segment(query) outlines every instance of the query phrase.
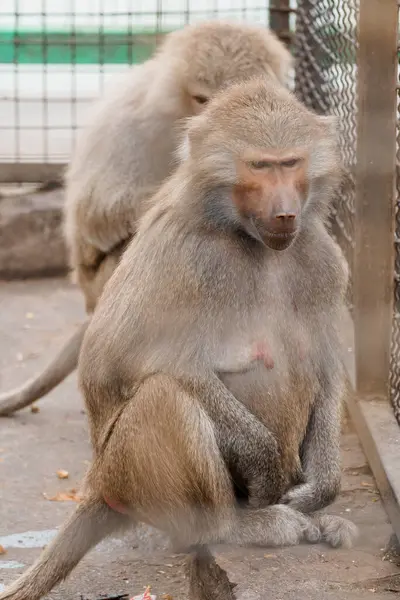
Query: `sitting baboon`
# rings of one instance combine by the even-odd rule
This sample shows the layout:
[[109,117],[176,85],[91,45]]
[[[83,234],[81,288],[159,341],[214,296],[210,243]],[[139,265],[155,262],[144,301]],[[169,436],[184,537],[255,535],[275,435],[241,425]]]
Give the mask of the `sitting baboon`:
[[[65,210],[66,236],[71,265],[85,298],[87,313],[91,314],[106,282],[114,270],[127,243],[136,232],[138,220],[146,209],[146,201],[173,170],[180,136],[179,122],[200,112],[217,91],[233,82],[258,75],[276,79],[283,84],[288,84],[292,60],[290,53],[272,32],[261,26],[213,21],[189,26],[169,34],[154,58],[132,68],[119,83],[115,83],[100,102],[90,123],[79,140],[66,176],[67,193]],[[86,322],[42,373],[19,388],[0,395],[0,415],[7,415],[27,406],[48,393],[75,369]]]
[[31,569],[0,596],[0,600],[37,600],[62,581],[90,548],[117,528],[143,521],[168,533],[176,546],[203,557],[192,570],[192,589],[200,576],[205,598],[212,598],[212,590],[205,591],[209,562],[201,546],[220,542],[269,545],[295,544],[302,540],[349,544],[356,529],[352,523],[338,517],[322,515],[314,523],[307,514],[330,504],[338,492],[340,483],[340,412],[343,378],[339,329],[348,275],[343,255],[324,227],[329,204],[341,177],[334,121],[309,112],[290,92],[270,81],[257,79],[232,86],[218,95],[190,125],[181,164],[158,193],[103,292],[83,341],[79,362],[79,379],[89,419],[94,458],[86,479],[86,497],[73,516]]

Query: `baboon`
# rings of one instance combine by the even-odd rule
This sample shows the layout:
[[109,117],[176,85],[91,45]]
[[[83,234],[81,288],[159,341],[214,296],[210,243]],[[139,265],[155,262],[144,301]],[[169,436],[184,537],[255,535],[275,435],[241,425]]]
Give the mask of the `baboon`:
[[332,503],[340,486],[340,409],[343,381],[339,326],[349,272],[342,253],[325,228],[328,206],[341,177],[334,120],[313,114],[281,86],[259,78],[233,85],[216,96],[202,114],[191,119],[181,164],[160,189],[103,292],[84,337],[78,365],[79,384],[86,402],[94,459],[85,481],[85,500],[32,568],[0,596],[0,600],[37,600],[64,578],[92,546],[116,529],[140,520],[168,533],[176,547],[190,550],[199,558],[191,568],[192,577],[202,577],[207,569],[207,545],[213,543],[284,545],[306,540],[350,545],[356,526],[340,517],[307,515]]
[[[66,176],[67,194],[65,210],[65,230],[71,265],[85,298],[87,313],[91,314],[106,282],[115,268],[127,243],[136,232],[138,220],[146,209],[146,201],[155,191],[175,167],[175,155],[180,139],[180,121],[200,112],[215,92],[235,81],[258,75],[275,78],[283,84],[288,84],[292,60],[290,53],[272,32],[261,26],[213,21],[185,27],[170,34],[155,56],[143,64],[132,68],[119,84],[115,84],[99,103],[91,122],[79,140]],[[0,395],[0,415],[7,415],[27,406],[45,395],[75,369],[86,322],[43,373],[16,389]]]

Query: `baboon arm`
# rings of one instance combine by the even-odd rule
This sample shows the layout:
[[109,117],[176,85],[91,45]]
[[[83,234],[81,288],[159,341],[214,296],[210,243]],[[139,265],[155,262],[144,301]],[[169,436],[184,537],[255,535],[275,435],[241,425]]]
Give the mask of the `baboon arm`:
[[318,395],[309,421],[301,455],[303,471],[306,479],[306,483],[294,487],[285,495],[284,500],[290,506],[302,512],[307,513],[322,509],[334,501],[340,489],[341,472],[340,449],[341,421],[341,402],[343,393],[342,378],[337,376],[333,367],[333,374],[324,378],[321,391]]
[[[211,372],[201,377],[192,377],[182,384],[189,386],[190,391],[198,397],[205,411],[214,423],[219,448],[226,462],[232,471],[243,477],[247,484],[250,505],[254,507],[264,506],[268,503],[275,503],[281,498],[286,482],[276,439],[266,426],[259,421],[242,403],[237,400],[215,373]],[[249,474],[250,459],[253,466]],[[258,461],[253,460],[255,456],[259,457]]]
[[41,373],[18,388],[2,394],[0,394],[0,416],[7,416],[30,405],[47,394],[66,378],[77,366],[81,344],[86,330],[90,320],[86,320],[66,343],[59,353]]

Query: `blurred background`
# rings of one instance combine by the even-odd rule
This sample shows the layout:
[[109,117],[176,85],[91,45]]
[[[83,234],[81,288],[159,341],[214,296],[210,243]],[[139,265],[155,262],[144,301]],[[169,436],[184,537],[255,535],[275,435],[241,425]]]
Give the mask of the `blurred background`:
[[[288,44],[294,44],[297,5],[295,1],[257,0],[135,0],[1,0],[0,12],[0,162],[18,162],[57,163],[68,161],[76,131],[85,124],[88,105],[102,91],[103,87],[112,75],[148,58],[164,34],[187,23],[216,18],[250,21],[273,27]],[[340,1],[314,3],[313,27],[320,37],[332,38],[330,53],[341,46],[337,34],[351,36],[356,22],[355,0],[347,0],[348,8],[341,12]],[[334,62],[343,56],[331,56]]]

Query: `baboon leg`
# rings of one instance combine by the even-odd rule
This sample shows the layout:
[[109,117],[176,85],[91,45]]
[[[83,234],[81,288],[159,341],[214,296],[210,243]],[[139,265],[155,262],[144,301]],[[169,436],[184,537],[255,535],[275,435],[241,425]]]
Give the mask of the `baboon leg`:
[[86,320],[66,343],[60,352],[40,374],[27,382],[20,387],[0,395],[0,416],[7,416],[30,405],[47,394],[66,378],[77,366],[81,344],[90,320]]
[[50,592],[53,587],[67,577],[67,576],[88,551],[109,534],[129,523],[128,519],[113,511],[101,500],[88,499],[83,501],[52,542],[48,545],[34,565],[0,595],[0,600],[38,600]]
[[235,600],[236,597],[233,590],[237,585],[230,582],[226,573],[216,562],[214,557],[206,546],[196,546],[189,556],[186,565],[186,570],[189,583],[189,600]]
[[110,433],[105,447],[102,453],[101,470],[94,485],[101,488],[104,496],[133,511],[138,518],[168,533],[177,545],[185,549],[202,542],[203,536],[209,539],[209,532],[226,527],[235,516],[234,495],[231,479],[219,450],[212,421],[202,408],[198,400],[183,389],[173,377],[159,374],[148,377],[141,385],[123,410]]
[[[182,551],[190,550],[188,561],[189,600],[235,600],[232,587],[226,574],[216,563],[214,558],[205,546],[191,546],[210,536],[209,531],[225,530],[235,516],[233,489],[230,478],[218,448],[212,423],[197,400],[185,392],[172,378],[165,376],[155,376],[146,380],[119,418],[109,439],[103,458],[103,471],[101,477],[105,485],[104,493],[106,497],[119,492],[116,501],[128,505],[137,512],[138,517],[167,532]],[[115,469],[122,469],[130,472],[125,480]]]
[[[84,295],[86,311],[89,314],[93,313],[103,291],[105,285],[117,267],[121,257],[129,241],[122,242],[108,254],[105,255],[98,252],[97,261],[93,264],[85,265],[84,262],[74,265],[75,277]],[[91,248],[91,250],[94,254],[95,249]]]
[[99,482],[105,496],[135,512],[139,520],[143,520],[168,533],[178,546],[186,548],[201,544],[220,543],[275,545],[296,544],[303,540],[319,541],[319,531],[310,518],[284,505],[274,505],[260,509],[239,509],[235,501],[232,480],[219,449],[213,423],[201,406],[201,400],[188,392],[173,377],[158,374],[146,379],[122,412],[112,430],[102,457],[102,466]]
[[319,532],[310,519],[281,504],[262,509],[240,510],[236,506],[231,479],[218,447],[213,424],[201,406],[200,400],[191,395],[169,376],[157,375],[147,378],[120,416],[110,436],[102,458],[102,471],[100,475],[104,494],[108,499],[113,493],[115,502],[135,512],[139,518],[167,532],[178,547],[191,551],[188,567],[190,587],[190,600],[210,600],[216,597],[226,600],[234,600],[233,587],[224,571],[220,569],[205,545],[211,543],[259,544],[264,545],[296,544],[303,540],[319,542]]
[[[96,458],[88,478],[89,488],[96,491],[96,498],[84,502],[35,564],[0,596],[0,600],[38,600],[69,574],[87,551],[116,529],[131,521],[124,513],[131,513],[135,520],[146,522],[166,532],[182,547],[187,549],[211,543],[259,544],[264,545],[296,544],[302,540],[319,541],[319,532],[310,519],[284,505],[275,505],[263,509],[239,510],[236,505],[231,479],[219,450],[212,422],[203,409],[198,399],[187,393],[173,378],[163,375],[148,377],[121,412],[100,455]],[[217,576],[228,600],[231,587],[222,574],[218,576],[212,560],[201,550],[197,559],[191,580],[192,598],[208,600]]]

